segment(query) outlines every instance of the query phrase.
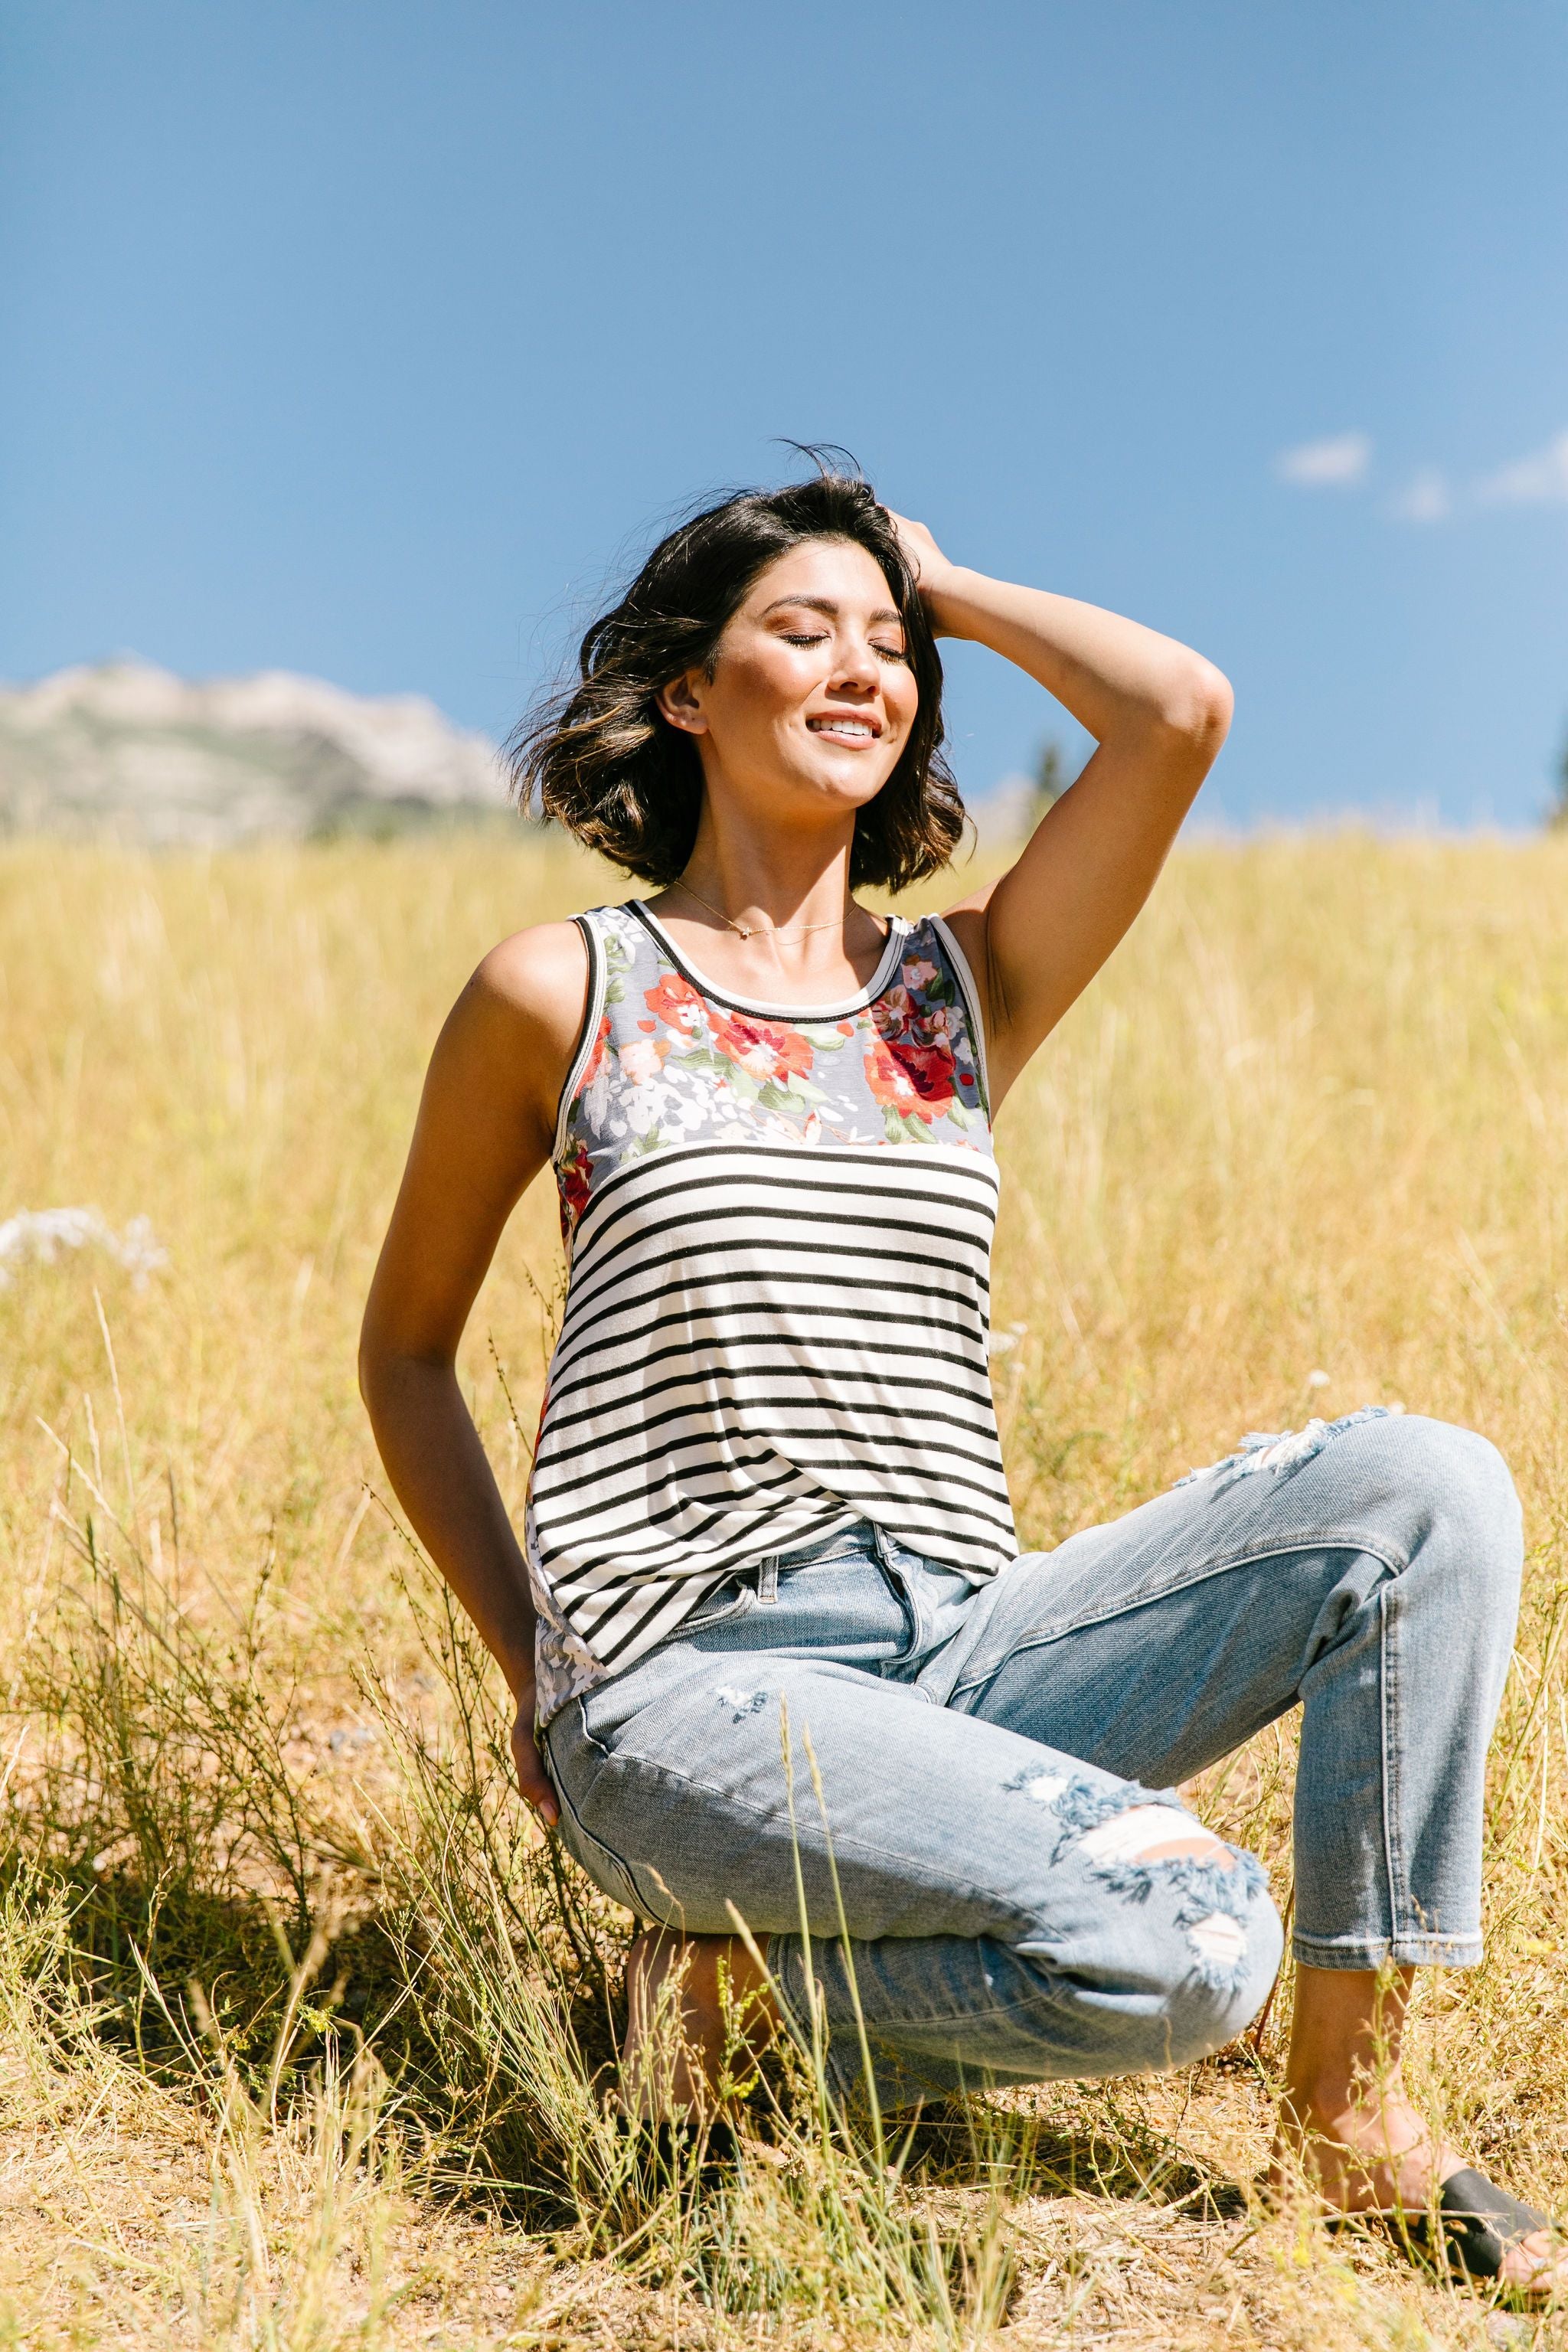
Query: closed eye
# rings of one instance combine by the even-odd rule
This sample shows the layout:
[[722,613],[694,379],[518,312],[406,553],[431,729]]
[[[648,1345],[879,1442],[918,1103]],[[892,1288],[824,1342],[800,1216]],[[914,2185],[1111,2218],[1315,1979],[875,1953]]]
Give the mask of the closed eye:
[[[780,632],[781,641],[800,647],[809,647],[826,642],[827,632]],[[872,650],[884,661],[906,667],[909,663],[909,655],[903,647],[872,642]]]

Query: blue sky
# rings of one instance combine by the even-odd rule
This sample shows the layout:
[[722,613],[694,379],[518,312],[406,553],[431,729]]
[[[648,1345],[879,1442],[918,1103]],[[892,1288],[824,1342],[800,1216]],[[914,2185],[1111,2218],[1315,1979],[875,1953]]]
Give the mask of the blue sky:
[[[286,665],[366,691],[425,690],[463,721],[501,732],[660,519],[703,489],[780,472],[773,436],[837,439],[960,560],[1113,604],[1194,642],[1233,677],[1238,719],[1204,803],[1211,821],[1292,820],[1346,809],[1526,824],[1542,808],[1568,716],[1568,20],[1560,0],[1044,0],[758,3],[754,0],[7,0],[0,15],[0,285],[9,351],[0,379],[0,673],[15,679],[127,648],[195,675]],[[949,653],[955,764],[976,797],[1070,729],[1038,690],[973,647]]]

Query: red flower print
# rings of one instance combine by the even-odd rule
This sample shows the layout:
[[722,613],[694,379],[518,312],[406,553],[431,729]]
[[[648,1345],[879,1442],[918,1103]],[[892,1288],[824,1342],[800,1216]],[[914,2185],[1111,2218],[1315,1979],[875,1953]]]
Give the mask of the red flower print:
[[805,1076],[811,1070],[814,1055],[810,1044],[796,1029],[728,1012],[713,1029],[713,1041],[718,1049],[759,1083],[784,1083],[793,1075]]
[[923,1100],[941,1111],[954,1097],[955,1073],[952,1055],[944,1039],[931,1045],[906,1042],[890,1047],[891,1053],[905,1069]]
[[868,1086],[877,1101],[904,1118],[917,1118],[929,1124],[938,1114],[937,1107],[926,1103],[904,1059],[908,1049],[895,1051],[879,1036],[873,1039],[867,1047],[864,1065]]
[[557,1165],[557,1181],[563,1242],[569,1247],[574,1228],[589,1202],[591,1184],[591,1160],[585,1144],[579,1139]]
[[655,987],[644,992],[645,1002],[651,1013],[688,1038],[700,1037],[706,1024],[706,1014],[702,996],[680,974],[672,971],[663,974]]

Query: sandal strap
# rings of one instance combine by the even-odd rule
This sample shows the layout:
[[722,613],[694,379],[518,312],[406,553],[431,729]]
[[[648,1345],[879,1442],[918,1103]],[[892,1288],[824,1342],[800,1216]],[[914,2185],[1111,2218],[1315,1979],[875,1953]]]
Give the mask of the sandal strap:
[[[1553,2227],[1548,2217],[1515,2198],[1472,2168],[1463,2168],[1450,2176],[1438,2187],[1436,2228],[1454,2274],[1460,2277],[1496,2278],[1500,2273],[1507,2252],[1536,2231]],[[1432,2252],[1433,2221],[1428,2214],[1411,2212],[1402,2217],[1404,2231],[1423,2252]]]

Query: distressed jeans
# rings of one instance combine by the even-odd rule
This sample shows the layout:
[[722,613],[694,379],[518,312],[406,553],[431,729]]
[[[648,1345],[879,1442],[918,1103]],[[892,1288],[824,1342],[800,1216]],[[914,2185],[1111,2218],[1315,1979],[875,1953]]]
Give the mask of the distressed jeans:
[[1295,1808],[1295,1956],[1321,1969],[1479,1960],[1484,1759],[1511,1648],[1522,1554],[1518,1501],[1502,1458],[1480,1435],[1429,1420],[1369,1412],[1281,1438],[1262,1438],[1125,1517],[1018,1559],[978,1589],[868,1524],[737,1576],[653,1653],[558,1712],[543,1733],[567,1846],[605,1893],[647,1918],[693,1933],[731,1931],[737,1912],[766,1948],[786,2023],[804,2040],[815,1988],[839,2089],[860,2077],[862,2021],[878,2095],[889,2105],[974,2084],[1142,2073],[1194,2060],[1237,2034],[1264,2000],[1280,1959],[1281,1932],[1260,1864],[1200,1832],[1172,1789],[1293,1708],[1302,1709]]

